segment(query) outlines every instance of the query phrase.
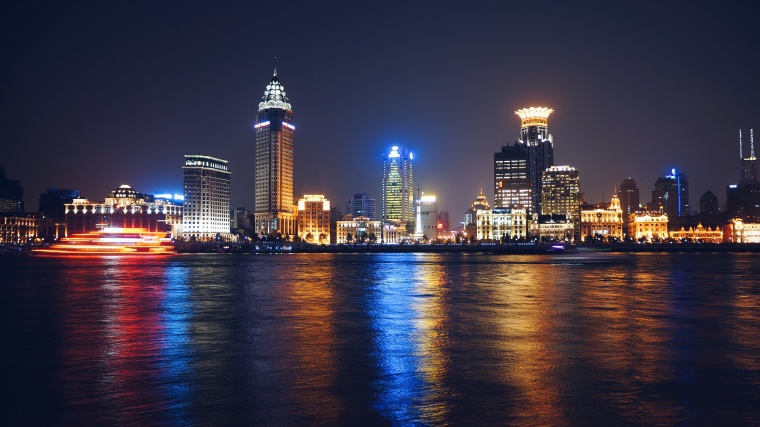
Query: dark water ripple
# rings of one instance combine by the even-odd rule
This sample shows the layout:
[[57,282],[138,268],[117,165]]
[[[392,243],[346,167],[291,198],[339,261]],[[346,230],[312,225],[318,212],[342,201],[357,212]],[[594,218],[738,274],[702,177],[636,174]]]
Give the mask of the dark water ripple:
[[193,255],[151,259],[0,257],[3,324],[5,414],[11,425],[685,425],[760,425],[760,268],[756,254],[637,254],[569,257],[456,254]]

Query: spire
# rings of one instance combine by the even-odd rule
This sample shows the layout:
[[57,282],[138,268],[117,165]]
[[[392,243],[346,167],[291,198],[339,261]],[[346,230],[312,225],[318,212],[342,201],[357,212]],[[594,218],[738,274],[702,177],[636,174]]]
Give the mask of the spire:
[[754,149],[754,148],[753,129],[750,129],[751,147],[751,156],[749,156],[753,159],[755,158]]
[[277,58],[275,55],[274,59],[274,63],[275,63],[274,67],[274,71],[273,76],[276,77],[277,75],[277,67],[276,60],[277,62]]
[[740,156],[740,160],[743,159],[742,141],[742,137],[741,128],[739,131],[739,140]]

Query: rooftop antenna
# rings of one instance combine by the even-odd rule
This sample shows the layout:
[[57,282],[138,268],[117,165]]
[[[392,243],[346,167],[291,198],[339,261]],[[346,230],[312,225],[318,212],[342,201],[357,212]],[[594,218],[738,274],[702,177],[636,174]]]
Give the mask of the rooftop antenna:
[[742,141],[742,139],[741,128],[739,131],[739,137],[740,155],[740,160],[743,159]]

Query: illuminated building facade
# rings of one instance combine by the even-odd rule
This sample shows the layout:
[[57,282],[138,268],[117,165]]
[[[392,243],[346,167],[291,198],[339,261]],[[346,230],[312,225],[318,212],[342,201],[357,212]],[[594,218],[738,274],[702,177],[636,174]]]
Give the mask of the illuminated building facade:
[[533,219],[530,224],[530,236],[544,242],[572,242],[574,238],[576,228],[569,214],[565,214],[543,215],[533,214]]
[[387,222],[392,222],[404,228],[409,228],[413,231],[414,214],[413,176],[412,167],[413,154],[406,147],[394,146],[383,156],[382,211],[382,221]]
[[21,244],[31,242],[37,238],[39,229],[39,216],[34,214],[14,213],[0,213],[0,244],[7,244],[12,243]]
[[376,200],[372,198],[366,193],[355,193],[352,198],[348,199],[346,206],[346,214],[356,217],[365,217],[374,220],[377,218],[376,209]]
[[690,227],[685,230],[683,226],[679,230],[671,231],[669,233],[670,238],[684,242],[698,242],[719,243],[723,243],[723,231],[718,227],[711,228],[709,227],[705,227],[700,223],[695,227]]
[[20,213],[24,212],[23,193],[23,189],[18,180],[7,179],[3,166],[0,166],[0,213]]
[[541,206],[542,200],[542,174],[544,170],[554,165],[553,148],[553,140],[551,134],[548,133],[548,117],[554,110],[550,108],[542,107],[531,107],[518,110],[514,112],[521,118],[521,139],[519,143],[523,144],[527,147],[529,164],[528,167],[530,174],[529,176],[533,191],[533,212],[540,213],[544,211]]
[[392,222],[382,222],[382,235],[381,239],[383,244],[395,244],[403,242],[407,240],[408,236],[408,232],[405,226],[402,227]]
[[689,187],[688,180],[685,174],[681,173],[677,173],[676,169],[672,169],[671,173],[657,179],[655,183],[655,189],[652,193],[652,199],[648,209],[653,210],[662,209],[664,213],[670,217],[689,216]]
[[185,155],[185,163],[183,167],[184,185],[184,203],[182,236],[186,240],[206,241],[218,238],[230,239],[230,184],[231,174],[228,168],[228,161],[204,155]]
[[436,196],[432,195],[422,195],[416,204],[415,238],[423,240],[434,240],[438,238],[438,205],[436,201]]
[[643,212],[637,212],[630,214],[627,226],[628,237],[638,241],[642,240],[651,241],[654,239],[664,239],[668,238],[668,215],[660,211],[645,211]]
[[340,244],[366,242],[373,243],[382,238],[382,221],[378,220],[371,220],[366,217],[353,217],[347,214],[344,219],[337,222],[336,229],[336,242]]
[[760,243],[760,222],[746,222],[740,218],[736,218],[724,225],[723,232],[724,243]]
[[267,86],[259,106],[256,125],[255,191],[254,227],[258,234],[268,234],[277,233],[290,236],[295,235],[296,228],[293,203],[294,199],[294,128],[292,124],[292,109],[283,86],[278,80],[276,68],[273,77]]
[[580,190],[579,173],[574,167],[566,166],[551,166],[542,172],[542,194],[541,215],[567,215],[573,223],[573,237],[574,241],[578,241],[580,237],[580,208],[581,204],[580,197]]
[[492,209],[479,210],[476,212],[477,240],[507,241],[512,240],[526,239],[528,230],[527,210],[523,209],[494,208]]
[[177,237],[181,234],[183,221],[183,206],[175,204],[170,201],[140,193],[125,184],[110,192],[109,196],[100,202],[92,202],[85,198],[74,198],[71,203],[64,204],[65,214],[64,221],[65,225],[64,236],[101,230],[108,227],[133,228],[140,228],[152,232],[171,232],[172,237]]
[[581,210],[581,238],[587,241],[599,238],[609,241],[618,241],[623,239],[623,212],[620,201],[617,195],[613,195],[610,205],[607,209],[599,208],[591,210]]
[[494,208],[520,208],[532,212],[534,207],[533,188],[530,177],[530,163],[528,146],[520,141],[512,145],[503,146],[500,152],[494,153]]
[[305,242],[315,244],[326,244],[330,243],[330,201],[326,199],[323,195],[305,195],[297,202],[297,217],[298,237]]
[[471,208],[465,212],[464,224],[464,231],[467,236],[477,236],[477,211],[481,210],[483,211],[491,209],[487,198],[482,191],[480,193],[473,202]]

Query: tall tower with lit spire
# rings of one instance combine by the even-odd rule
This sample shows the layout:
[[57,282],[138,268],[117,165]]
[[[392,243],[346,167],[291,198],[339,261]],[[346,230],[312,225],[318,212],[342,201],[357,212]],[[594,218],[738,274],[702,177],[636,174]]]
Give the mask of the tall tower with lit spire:
[[542,213],[542,172],[554,165],[552,136],[548,132],[548,117],[555,110],[545,107],[530,107],[517,110],[515,114],[521,118],[521,137],[519,143],[524,145],[527,149],[529,177],[533,192],[533,202],[534,212]]
[[279,81],[276,66],[273,76],[266,89],[259,105],[256,125],[255,190],[255,203],[254,216],[255,228],[259,234],[279,233],[284,235],[296,235],[296,224],[293,206],[294,200],[294,127],[291,123],[292,117],[292,109],[283,86]]

